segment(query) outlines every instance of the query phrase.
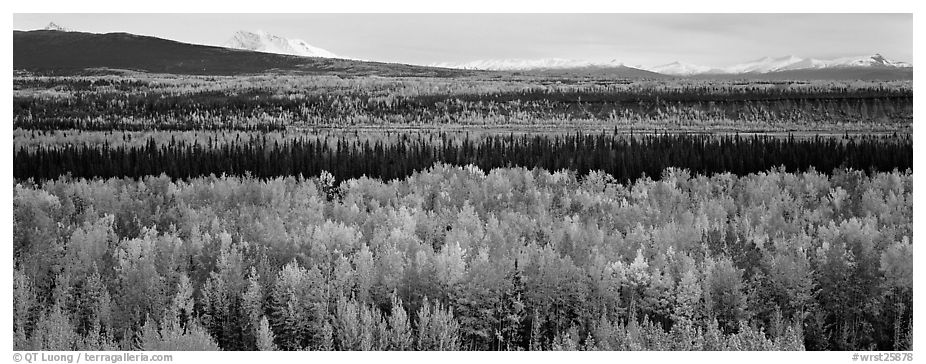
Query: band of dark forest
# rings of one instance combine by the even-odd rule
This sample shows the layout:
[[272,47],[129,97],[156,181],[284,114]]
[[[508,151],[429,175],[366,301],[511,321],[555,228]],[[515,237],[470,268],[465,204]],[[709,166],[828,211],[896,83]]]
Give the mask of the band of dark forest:
[[332,141],[313,139],[291,139],[271,144],[257,135],[222,145],[179,142],[158,143],[152,136],[143,147],[114,144],[52,146],[16,150],[14,157],[14,178],[44,180],[67,174],[81,178],[136,177],[164,174],[176,178],[216,175],[249,175],[261,178],[296,175],[313,176],[326,170],[339,180],[366,176],[387,180],[406,177],[439,162],[457,165],[473,164],[486,170],[499,167],[537,167],[549,170],[574,170],[582,176],[591,170],[600,170],[610,174],[620,181],[631,181],[643,176],[658,177],[666,167],[684,168],[700,174],[730,172],[739,175],[758,172],[781,166],[790,171],[804,171],[810,168],[825,172],[838,168],[879,171],[904,170],[912,168],[913,156],[912,140],[909,136],[840,138],[824,137],[801,138],[760,136],[654,135],[631,137],[615,135],[515,136],[489,136],[478,141],[467,138],[455,143],[445,137],[415,138],[415,134],[401,138],[398,143],[362,142],[344,137]]

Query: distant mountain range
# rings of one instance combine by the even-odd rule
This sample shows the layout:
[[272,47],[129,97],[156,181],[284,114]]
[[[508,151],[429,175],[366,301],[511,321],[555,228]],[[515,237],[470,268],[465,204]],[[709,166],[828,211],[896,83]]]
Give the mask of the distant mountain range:
[[462,63],[437,63],[425,66],[369,62],[346,58],[298,39],[291,39],[260,31],[238,31],[221,47],[189,44],[152,37],[121,33],[98,34],[77,32],[51,22],[45,29],[36,31],[14,31],[14,69],[47,72],[71,72],[91,68],[110,68],[154,72],[189,74],[223,74],[256,73],[272,71],[356,75],[368,74],[383,75],[427,75],[450,76],[470,74],[481,71],[498,71],[551,77],[572,75],[608,78],[638,78],[655,79],[673,77],[735,79],[850,79],[875,80],[912,79],[912,64],[889,59],[879,54],[825,60],[792,56],[762,58],[749,62],[723,67],[704,66],[678,62],[655,66],[627,65],[616,59],[604,63],[563,58],[482,60]]
[[560,70],[590,68],[627,67],[673,76],[720,75],[763,75],[781,72],[805,70],[823,70],[832,69],[847,70],[855,68],[866,68],[883,70],[897,70],[903,72],[907,69],[912,69],[912,64],[888,59],[879,54],[868,56],[847,57],[827,60],[789,56],[775,58],[766,57],[740,64],[724,67],[702,66],[680,62],[676,62],[655,66],[627,65],[617,60],[605,62],[595,62],[579,60],[555,58],[545,59],[516,59],[480,60],[462,63],[436,63],[431,65],[437,67],[476,70],[511,71]]
[[[567,70],[584,71],[610,69],[633,69],[672,76],[718,75],[743,75],[766,74],[787,71],[862,68],[897,69],[912,68],[912,64],[887,59],[879,53],[869,56],[846,57],[828,60],[787,56],[775,58],[767,57],[727,67],[715,67],[676,62],[651,67],[639,65],[627,65],[616,59],[605,62],[558,58],[536,59],[512,59],[480,60],[462,63],[448,62],[429,64],[433,67],[473,70],[504,71],[542,71],[548,73],[555,73]],[[239,31],[222,46],[230,48],[309,57],[342,58],[327,50],[313,46],[300,39],[290,39],[260,31],[253,32]],[[647,72],[636,72],[642,76],[646,76]]]
[[462,63],[445,62],[429,64],[430,66],[448,68],[476,70],[507,71],[550,70],[557,70],[583,68],[597,68],[620,67],[626,66],[622,62],[615,60],[607,62],[594,62],[581,60],[557,58],[548,58],[544,59],[500,59],[480,60]]
[[767,57],[744,63],[726,67],[712,67],[687,64],[676,62],[647,69],[652,71],[672,75],[682,75],[686,76],[704,74],[746,74],[757,73],[761,74],[775,72],[802,70],[841,69],[856,67],[887,68],[912,68],[912,64],[888,59],[880,54],[862,56],[848,57],[826,60],[810,58],[802,58],[794,56],[786,56],[777,58]]

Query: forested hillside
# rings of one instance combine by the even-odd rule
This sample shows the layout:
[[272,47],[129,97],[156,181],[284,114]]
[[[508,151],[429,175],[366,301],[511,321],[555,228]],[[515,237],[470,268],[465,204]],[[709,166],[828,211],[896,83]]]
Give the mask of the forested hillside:
[[739,176],[725,172],[706,177],[670,167],[660,175],[623,184],[607,174],[516,168],[484,170],[440,164],[406,178],[388,181],[360,177],[335,184],[327,172],[313,179],[214,177],[173,180],[165,176],[130,179],[57,179],[38,184],[20,180],[13,186],[14,276],[14,349],[19,350],[219,350],[447,350],[452,349],[509,350],[910,350],[912,326],[912,171],[866,173],[844,169],[831,173],[770,171]]

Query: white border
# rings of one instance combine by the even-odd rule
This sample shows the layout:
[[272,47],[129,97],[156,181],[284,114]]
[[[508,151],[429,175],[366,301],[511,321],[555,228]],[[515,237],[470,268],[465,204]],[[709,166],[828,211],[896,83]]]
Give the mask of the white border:
[[[12,13],[128,13],[132,12],[195,13],[225,12],[234,13],[319,13],[323,12],[422,13],[434,12],[509,13],[539,12],[550,13],[613,12],[619,13],[660,12],[695,13],[718,12],[847,13],[914,13],[914,61],[923,56],[917,44],[924,30],[920,22],[921,5],[913,1],[847,1],[813,2],[802,0],[778,0],[773,2],[656,0],[625,2],[607,2],[591,0],[524,2],[506,2],[495,0],[470,0],[451,3],[421,0],[385,1],[362,1],[352,0],[313,2],[285,1],[280,0],[217,2],[197,2],[172,0],[138,3],[111,0],[90,2],[82,1],[47,0],[43,1],[17,1],[11,5],[11,14],[5,17],[7,31],[12,31]],[[401,363],[439,360],[444,363],[499,362],[558,362],[584,360],[606,363],[623,362],[651,362],[706,363],[727,362],[744,363],[820,362],[851,363],[852,352],[762,352],[579,352],[559,353],[553,352],[515,353],[475,352],[441,353],[328,353],[324,352],[270,353],[229,352],[221,353],[189,352],[173,352],[176,363],[223,362],[227,363],[284,362],[352,362]],[[12,186],[11,182],[0,195],[4,204],[2,230],[7,242],[6,266],[2,273],[2,292],[12,292]],[[2,161],[5,180],[12,182],[12,102],[1,103],[8,125],[0,130],[7,145],[3,150],[5,157]],[[1,361],[12,360],[12,299],[8,297],[1,304],[3,330]],[[12,38],[8,36],[2,40],[7,56],[4,61],[6,85],[12,85]],[[917,306],[914,317],[915,335],[914,351],[922,346],[924,315]],[[919,231],[926,209],[922,198],[914,194],[914,230]],[[914,302],[921,302],[924,298],[922,279],[915,279]],[[920,165],[924,149],[914,146],[914,165]],[[914,121],[922,109],[920,99],[915,97]],[[914,126],[914,145],[923,138],[918,128]],[[914,178],[914,189],[921,192],[924,187],[922,181]],[[915,265],[914,276],[923,276],[923,269]],[[915,261],[920,261],[921,249],[914,248]],[[6,88],[6,100],[12,100],[12,88]],[[914,84],[918,85],[923,77],[914,75]]]

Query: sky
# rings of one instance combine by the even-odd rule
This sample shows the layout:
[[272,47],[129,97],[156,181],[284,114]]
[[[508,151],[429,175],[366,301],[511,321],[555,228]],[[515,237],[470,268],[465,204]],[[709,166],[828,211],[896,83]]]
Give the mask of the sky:
[[221,45],[238,30],[262,30],[282,37],[299,39],[342,56],[376,61],[424,64],[510,58],[523,59],[561,58],[602,62],[616,60],[632,65],[656,65],[679,61],[701,65],[723,67],[767,56],[775,57],[789,55],[824,59],[880,53],[889,59],[913,62],[913,14],[13,14],[13,27],[17,30],[42,29],[50,22],[75,30],[98,33],[127,32],[198,44]]

